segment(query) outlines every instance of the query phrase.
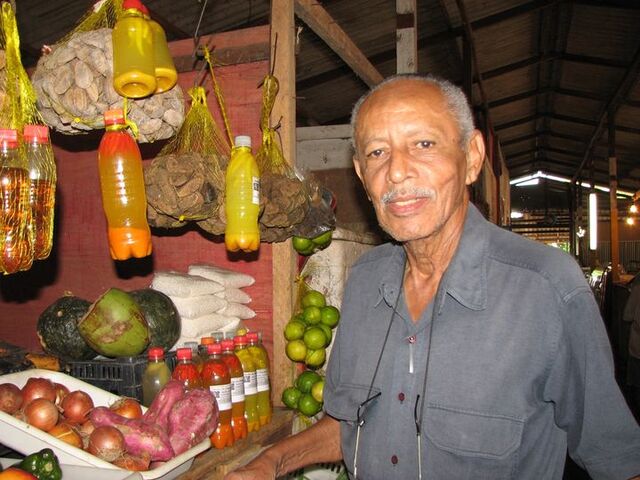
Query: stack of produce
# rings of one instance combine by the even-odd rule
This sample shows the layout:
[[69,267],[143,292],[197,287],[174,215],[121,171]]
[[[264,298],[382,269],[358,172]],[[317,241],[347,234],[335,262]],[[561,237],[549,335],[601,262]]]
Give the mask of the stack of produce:
[[214,331],[233,332],[238,328],[241,320],[253,318],[256,314],[247,304],[251,302],[251,297],[241,289],[254,283],[255,279],[251,276],[218,267],[206,265],[191,265],[187,274],[172,271],[158,272],[154,275],[151,287],[166,294],[173,302],[182,320],[182,329],[180,337],[177,343],[181,345],[189,341],[195,341],[199,343],[201,337],[208,336]]

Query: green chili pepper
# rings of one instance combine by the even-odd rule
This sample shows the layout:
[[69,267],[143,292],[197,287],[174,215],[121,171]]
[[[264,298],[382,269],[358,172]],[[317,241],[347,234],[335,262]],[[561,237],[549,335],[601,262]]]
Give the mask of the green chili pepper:
[[24,458],[17,466],[19,468],[32,474],[40,480],[61,480],[62,476],[62,472],[57,458],[54,452],[49,448],[45,448],[36,453],[31,454]]

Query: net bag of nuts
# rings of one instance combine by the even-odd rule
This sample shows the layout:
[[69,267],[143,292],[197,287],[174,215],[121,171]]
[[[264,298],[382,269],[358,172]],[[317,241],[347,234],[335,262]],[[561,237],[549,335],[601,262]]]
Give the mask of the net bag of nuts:
[[205,90],[201,87],[194,87],[188,91],[191,98],[191,106],[178,133],[145,168],[144,172],[148,206],[147,214],[150,225],[165,228],[174,228],[183,226],[189,221],[206,221],[211,233],[218,234],[224,232],[224,222],[220,215],[224,216],[224,180],[223,167],[228,159],[230,148],[213,119],[208,107]]
[[[58,132],[70,135],[81,134],[104,127],[103,115],[105,111],[116,108],[122,108],[124,99],[113,89],[113,66],[112,29],[118,17],[122,12],[122,0],[104,0],[93,7],[73,30],[51,47],[43,47],[43,53],[31,78],[37,95],[38,107],[46,123]],[[128,101],[128,118],[139,127],[138,143],[148,143],[172,137],[179,129],[184,119],[184,101],[182,89],[177,85],[168,91],[140,99]]]

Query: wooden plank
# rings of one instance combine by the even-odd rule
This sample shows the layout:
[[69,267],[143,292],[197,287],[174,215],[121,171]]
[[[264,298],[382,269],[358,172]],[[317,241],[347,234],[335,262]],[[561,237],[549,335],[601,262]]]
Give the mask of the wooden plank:
[[297,152],[298,164],[304,172],[307,170],[312,171],[336,169],[349,169],[353,167],[352,156],[353,158],[353,149],[350,139],[335,139],[324,139],[301,141],[297,142]]
[[[272,59],[275,75],[279,81],[279,93],[272,111],[272,122],[282,120],[279,132],[282,144],[283,156],[294,166],[296,162],[296,135],[295,124],[296,120],[295,99],[295,29],[293,0],[271,0],[271,43],[274,47],[277,41],[277,59]],[[295,295],[294,281],[297,274],[296,264],[297,256],[291,245],[291,240],[273,244],[272,249],[273,260],[272,267],[273,288],[272,309],[273,313],[274,349],[272,363],[271,393],[274,404],[281,405],[282,391],[292,384],[294,371],[292,362],[287,358],[285,352],[286,343],[282,331],[293,314]]]
[[295,14],[307,24],[341,59],[347,63],[357,76],[361,78],[367,85],[371,87],[381,82],[384,78],[345,32],[317,0],[295,0]]
[[418,71],[417,22],[417,17],[416,0],[396,0],[397,29],[396,32],[396,49],[397,53],[396,60],[396,73],[415,73]]
[[352,135],[352,130],[350,124],[344,124],[340,125],[315,126],[307,127],[298,127],[296,130],[296,138],[297,142],[311,140],[336,139],[350,139]]

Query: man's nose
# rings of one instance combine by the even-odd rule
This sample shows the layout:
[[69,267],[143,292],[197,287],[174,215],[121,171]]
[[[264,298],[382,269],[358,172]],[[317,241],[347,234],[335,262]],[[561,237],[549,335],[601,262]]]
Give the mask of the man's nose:
[[387,180],[392,183],[402,183],[407,178],[413,175],[414,166],[413,165],[411,155],[404,149],[394,149],[391,154],[389,164],[387,175]]

